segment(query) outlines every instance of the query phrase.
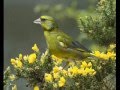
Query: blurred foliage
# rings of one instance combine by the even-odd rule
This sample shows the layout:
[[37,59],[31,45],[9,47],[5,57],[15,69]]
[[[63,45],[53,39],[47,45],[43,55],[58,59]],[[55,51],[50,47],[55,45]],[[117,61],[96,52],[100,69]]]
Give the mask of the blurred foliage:
[[70,5],[64,5],[64,3],[52,5],[44,4],[40,4],[36,5],[35,9],[34,7],[34,12],[37,13],[44,15],[45,13],[45,15],[49,15],[54,17],[59,20],[62,19],[69,18],[76,19],[77,16],[81,15],[82,16],[91,14],[93,14],[89,12],[93,11],[94,6],[93,8],[94,5],[95,7],[94,3],[97,1],[93,0],[89,0],[90,5],[91,4],[87,11],[88,12],[84,11],[86,10],[78,9],[78,4],[79,6],[78,1],[80,0],[71,0],[69,4]]
[[[77,3],[76,1],[78,0],[74,0],[69,7],[65,7],[63,4],[51,5],[46,4],[48,5],[44,4],[46,5],[40,4],[38,4],[34,9],[34,10],[36,13],[40,13],[50,15],[56,17],[56,19],[62,19],[66,17],[71,18],[75,17],[76,15],[80,13],[79,10],[76,9]],[[74,10],[74,14],[73,12]]]

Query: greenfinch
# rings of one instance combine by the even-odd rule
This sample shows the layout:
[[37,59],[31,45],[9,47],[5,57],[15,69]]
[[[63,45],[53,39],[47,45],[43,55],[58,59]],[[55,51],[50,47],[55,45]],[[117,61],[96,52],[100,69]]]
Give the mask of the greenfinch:
[[86,58],[90,56],[91,56],[91,51],[86,48],[77,41],[75,41],[68,35],[63,32],[64,31],[59,30],[59,29],[58,25],[54,19],[55,18],[53,18],[49,16],[40,16],[40,18],[36,19],[34,22],[34,23],[39,24],[40,24],[44,31],[44,35],[46,40],[47,46],[51,54],[54,55],[59,58],[69,59],[76,60],[81,60]]

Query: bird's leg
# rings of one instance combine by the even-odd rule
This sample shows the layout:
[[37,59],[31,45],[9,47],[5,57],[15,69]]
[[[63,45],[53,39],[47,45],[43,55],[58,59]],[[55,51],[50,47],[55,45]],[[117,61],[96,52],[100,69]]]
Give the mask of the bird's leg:
[[69,63],[69,61],[66,61],[65,66],[64,64],[63,69],[66,68],[66,67]]
[[[73,62],[73,60],[72,59],[68,59],[63,67],[63,69],[66,68],[66,66],[68,66],[68,65],[70,62]],[[76,62],[74,61],[74,62]]]

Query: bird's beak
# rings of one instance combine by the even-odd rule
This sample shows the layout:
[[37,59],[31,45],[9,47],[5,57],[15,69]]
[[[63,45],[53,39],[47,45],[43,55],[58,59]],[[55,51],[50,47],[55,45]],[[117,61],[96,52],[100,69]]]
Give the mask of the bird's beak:
[[33,23],[37,24],[41,24],[41,19],[39,18],[35,20],[34,21]]

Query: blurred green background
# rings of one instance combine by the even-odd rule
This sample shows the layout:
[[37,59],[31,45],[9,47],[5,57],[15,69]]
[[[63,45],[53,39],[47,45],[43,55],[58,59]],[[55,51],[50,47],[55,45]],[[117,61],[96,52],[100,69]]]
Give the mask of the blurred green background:
[[[81,42],[82,42],[83,45],[88,46],[90,46],[89,45],[91,41],[86,39],[83,42],[83,39],[79,39],[80,31],[78,27],[77,23],[75,19],[76,14],[75,12],[78,11],[80,11],[90,9],[94,6],[95,6],[94,0],[75,0],[78,3],[74,10],[71,12],[74,16],[68,17],[70,16],[68,15],[67,17],[68,12],[65,12],[64,11],[62,12],[60,11],[58,12],[62,14],[63,12],[65,13],[65,18],[63,14],[63,17],[57,17],[55,16],[60,16],[56,13],[52,12],[52,15],[51,12],[53,10],[49,8],[51,8],[55,8],[52,6],[58,5],[62,5],[66,8],[69,8],[72,2],[74,6],[76,3],[73,2],[73,0],[4,0],[4,69],[6,69],[8,65],[9,67],[10,65],[10,59],[13,58],[18,57],[19,52],[20,53],[25,54],[23,55],[29,54],[32,52],[31,48],[35,42],[43,53],[46,49],[46,43],[43,34],[42,28],[38,25],[34,24],[33,21],[39,17],[41,15],[50,15],[56,19],[61,30],[62,30],[73,37],[75,39]],[[17,82],[18,90],[34,90],[25,86],[26,81],[22,79]],[[43,7],[45,5],[50,7],[47,8],[48,10],[43,9],[47,7]],[[83,38],[85,37],[83,33],[82,36]],[[72,12],[75,10],[77,10],[74,12]],[[42,7],[42,9],[38,9],[41,8]],[[64,10],[64,8],[62,9]]]

